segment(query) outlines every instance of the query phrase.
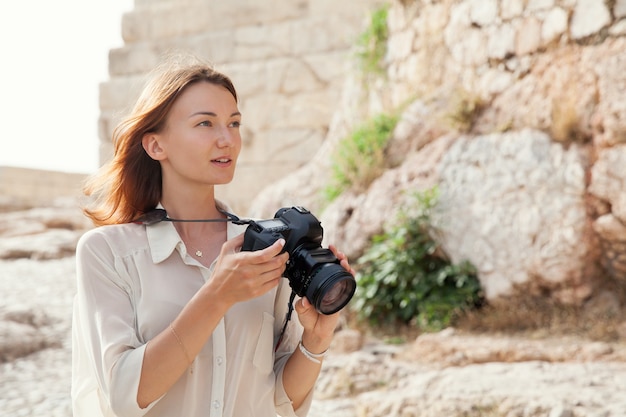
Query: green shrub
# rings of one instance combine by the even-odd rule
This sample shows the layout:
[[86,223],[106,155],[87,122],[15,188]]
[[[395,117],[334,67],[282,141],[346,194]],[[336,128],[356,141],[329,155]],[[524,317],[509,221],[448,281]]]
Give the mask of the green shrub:
[[403,213],[397,223],[390,231],[374,237],[371,246],[356,263],[358,288],[353,305],[360,317],[373,325],[414,324],[425,330],[437,330],[447,327],[458,313],[479,303],[481,299],[481,291],[474,267],[468,261],[452,265],[444,256],[441,249],[431,236],[430,216],[438,191],[434,188],[425,192],[416,194],[417,204],[411,209],[412,213]]
[[371,119],[358,129],[350,136],[341,140],[332,156],[333,164],[333,171],[332,182],[325,190],[326,200],[332,201],[344,191],[351,188],[358,189],[364,189],[384,171],[385,165],[384,151],[397,122],[397,116],[381,114]]
[[386,4],[371,12],[369,25],[359,37],[356,44],[356,57],[364,74],[371,74],[380,75],[385,73],[384,59],[387,52],[387,42],[389,33],[387,23],[388,7],[390,7]]

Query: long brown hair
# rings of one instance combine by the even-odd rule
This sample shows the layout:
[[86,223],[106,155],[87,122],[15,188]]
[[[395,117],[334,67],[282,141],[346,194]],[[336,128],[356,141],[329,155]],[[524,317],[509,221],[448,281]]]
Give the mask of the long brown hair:
[[82,210],[96,226],[131,222],[142,214],[156,207],[161,198],[162,188],[162,177],[160,163],[152,159],[143,149],[142,138],[146,133],[158,132],[163,128],[168,114],[174,102],[183,91],[192,84],[200,82],[207,82],[225,87],[237,101],[237,94],[233,84],[227,76],[217,71],[210,65],[194,57],[171,56],[151,72],[151,76],[130,114],[118,124],[113,133],[114,157],[95,174],[87,179],[83,190],[86,195],[93,198]]

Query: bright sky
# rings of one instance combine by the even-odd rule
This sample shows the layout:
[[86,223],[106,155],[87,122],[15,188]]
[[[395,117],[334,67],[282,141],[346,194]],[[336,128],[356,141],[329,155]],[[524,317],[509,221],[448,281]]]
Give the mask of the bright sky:
[[121,21],[123,13],[133,9],[133,0],[5,0],[0,7],[0,81],[2,85],[0,92],[0,166],[12,166],[69,172],[90,173],[98,168],[98,119],[99,115],[98,94],[99,84],[108,80],[108,51],[124,45],[121,36]]

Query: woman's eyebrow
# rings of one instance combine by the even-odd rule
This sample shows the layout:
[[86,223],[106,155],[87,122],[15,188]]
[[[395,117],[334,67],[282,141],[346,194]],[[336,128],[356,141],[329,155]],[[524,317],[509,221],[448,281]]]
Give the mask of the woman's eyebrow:
[[[199,115],[204,115],[208,116],[217,117],[217,114],[213,112],[200,111],[192,114],[191,117]],[[239,116],[241,116],[241,113],[237,111],[231,114],[230,117]]]

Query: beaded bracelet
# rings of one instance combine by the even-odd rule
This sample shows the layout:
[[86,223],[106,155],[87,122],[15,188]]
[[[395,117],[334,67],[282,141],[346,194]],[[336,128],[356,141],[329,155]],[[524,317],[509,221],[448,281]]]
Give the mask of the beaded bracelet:
[[306,358],[313,362],[317,364],[321,364],[321,359],[327,355],[328,350],[325,350],[324,352],[317,354],[311,352],[306,349],[303,344],[301,340],[298,345],[299,348]]

